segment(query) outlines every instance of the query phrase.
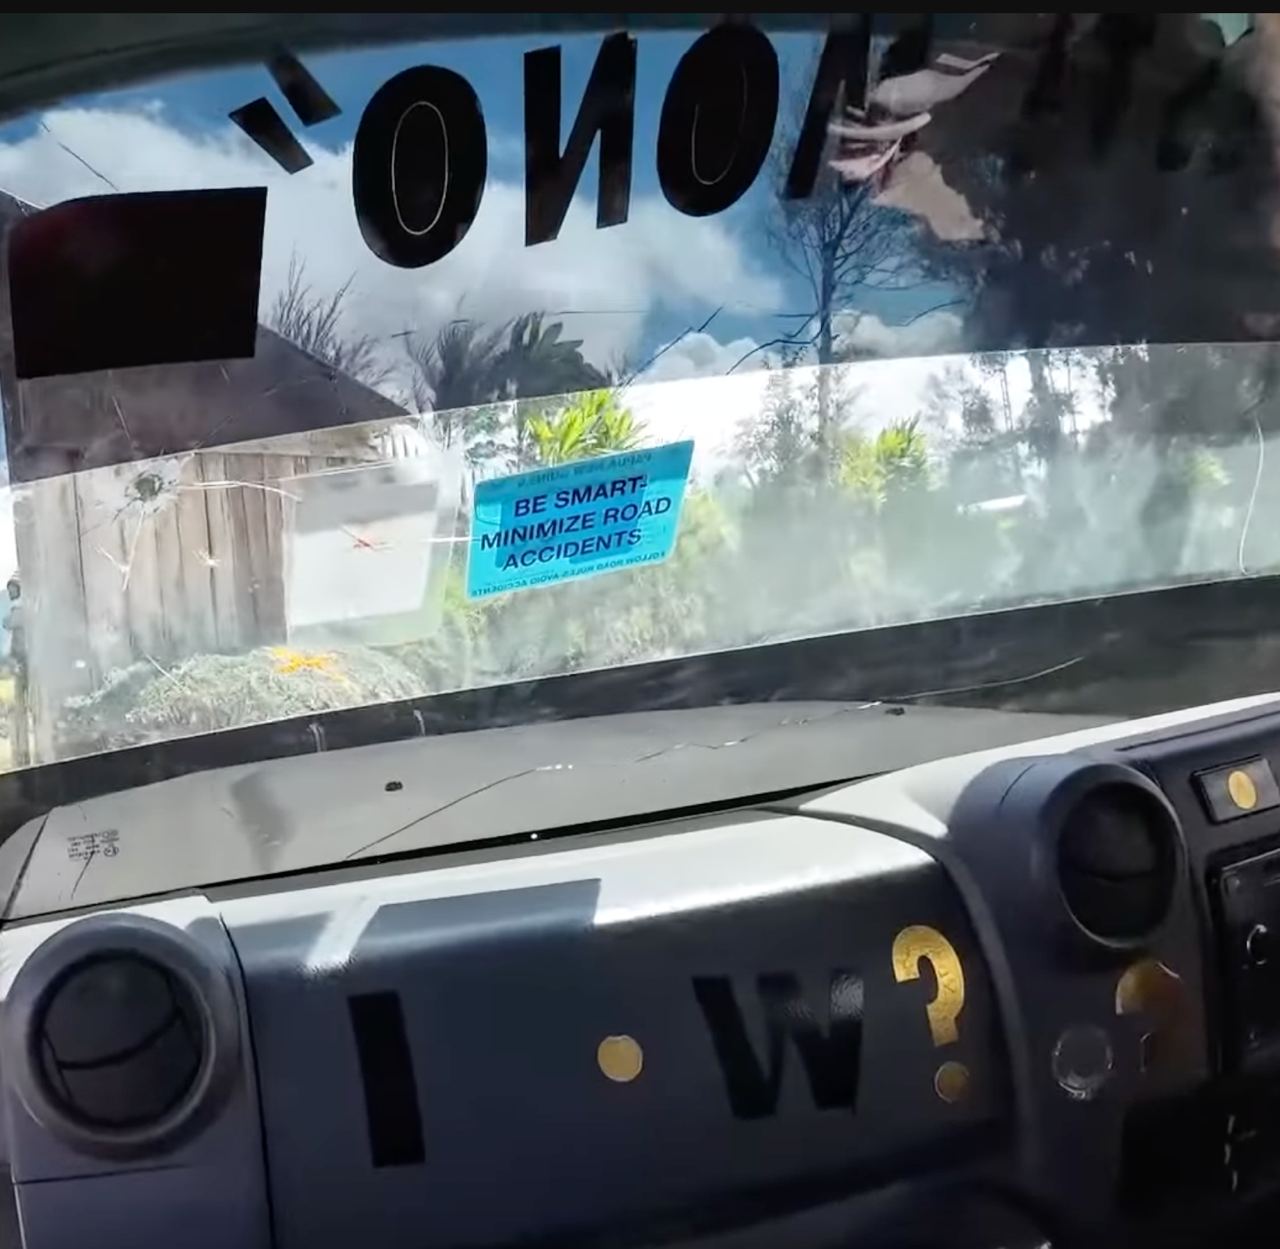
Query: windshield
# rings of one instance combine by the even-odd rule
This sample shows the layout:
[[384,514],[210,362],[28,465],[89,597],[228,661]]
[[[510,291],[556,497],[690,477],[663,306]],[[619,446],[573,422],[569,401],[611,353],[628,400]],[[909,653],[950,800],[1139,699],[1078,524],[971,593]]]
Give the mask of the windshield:
[[[1280,306],[1274,154],[1280,119],[1270,17],[1220,15],[857,19],[824,29],[607,30],[309,48],[62,99],[0,126],[0,218],[9,240],[0,362],[9,486],[2,520],[5,766],[16,768],[319,712],[886,626],[1274,572],[1280,563],[1280,420],[1275,395]],[[1068,671],[1099,639],[1076,636],[993,685]],[[934,694],[924,670],[876,696],[907,699]],[[1181,682],[1172,701],[1207,701],[1215,688]],[[138,283],[115,303],[100,292],[122,275]]]

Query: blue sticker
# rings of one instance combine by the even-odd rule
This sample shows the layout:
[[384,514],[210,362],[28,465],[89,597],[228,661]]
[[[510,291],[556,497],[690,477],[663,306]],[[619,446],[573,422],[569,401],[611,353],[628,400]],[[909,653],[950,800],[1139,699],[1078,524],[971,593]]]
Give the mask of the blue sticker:
[[685,442],[604,457],[482,482],[476,487],[467,577],[467,595],[472,598],[564,581],[666,559],[673,549],[694,443]]

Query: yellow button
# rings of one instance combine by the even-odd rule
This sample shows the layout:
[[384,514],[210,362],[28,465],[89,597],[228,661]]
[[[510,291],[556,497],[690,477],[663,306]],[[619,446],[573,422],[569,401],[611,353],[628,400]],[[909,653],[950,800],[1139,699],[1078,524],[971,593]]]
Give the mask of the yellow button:
[[597,1051],[597,1061],[601,1071],[611,1081],[623,1083],[635,1080],[643,1069],[643,1050],[635,1039],[626,1035],[612,1035],[604,1038],[599,1044]]
[[1247,772],[1238,769],[1231,772],[1227,779],[1227,788],[1229,795],[1236,806],[1245,811],[1252,810],[1258,803],[1258,794],[1254,782]]

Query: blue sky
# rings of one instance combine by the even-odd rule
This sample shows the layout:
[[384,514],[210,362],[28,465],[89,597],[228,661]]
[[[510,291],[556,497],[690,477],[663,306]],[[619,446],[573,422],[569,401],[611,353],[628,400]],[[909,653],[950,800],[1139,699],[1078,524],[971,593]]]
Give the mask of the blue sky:
[[[38,203],[106,190],[58,144],[64,144],[124,191],[188,185],[266,182],[269,187],[264,306],[279,283],[285,250],[304,259],[316,288],[332,287],[354,274],[359,326],[390,337],[410,325],[420,330],[458,313],[495,323],[524,310],[584,309],[564,317],[569,335],[587,338],[587,352],[603,364],[640,361],[724,304],[689,371],[721,371],[748,346],[770,340],[797,323],[776,314],[811,310],[805,289],[771,249],[763,230],[774,189],[767,165],[748,192],[725,213],[696,221],[683,216],[662,199],[655,171],[656,132],[664,93],[678,60],[698,35],[691,33],[639,33],[631,221],[603,232],[594,228],[597,161],[593,152],[577,192],[577,206],[557,241],[517,254],[524,244],[517,209],[523,193],[523,53],[551,42],[546,36],[407,45],[303,57],[306,64],[342,108],[342,115],[309,129],[300,127],[264,67],[252,65],[160,81],[70,101],[66,107],[0,128],[0,185]],[[490,156],[486,201],[472,231],[446,260],[422,270],[405,272],[383,265],[354,243],[348,164],[341,165],[367,100],[384,81],[406,67],[426,63],[446,66],[464,75],[477,92],[485,115]],[[227,113],[259,96],[267,96],[317,159],[316,165],[288,179],[231,127]],[[782,83],[779,136],[796,101],[806,99],[820,39],[818,35],[771,35],[779,56]],[[571,126],[602,37],[593,34],[562,39],[563,131]],[[946,291],[928,287],[903,295],[860,292],[860,306],[893,325],[942,300]],[[319,220],[334,220],[327,236],[317,232]],[[503,284],[514,270],[519,272],[509,293]]]

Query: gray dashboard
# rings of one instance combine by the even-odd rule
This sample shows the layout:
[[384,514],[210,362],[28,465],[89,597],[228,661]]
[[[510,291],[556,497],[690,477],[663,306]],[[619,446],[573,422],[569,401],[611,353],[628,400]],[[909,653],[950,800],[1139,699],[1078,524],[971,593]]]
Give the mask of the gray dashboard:
[[[548,810],[496,759],[490,806],[449,808],[479,836],[499,827],[525,835],[476,847],[402,847],[394,858],[263,878],[262,824],[219,835],[207,821],[243,822],[245,777],[290,813],[281,865],[314,827],[330,860],[339,834],[362,846],[404,824],[400,793],[426,774],[419,742],[185,777],[57,811],[10,843],[11,918],[0,933],[0,1058],[9,1164],[27,1245],[493,1246],[513,1244],[803,1243],[974,1244],[1142,1242],[1224,1225],[1274,1190],[1270,1121],[1230,1146],[1247,1107],[1257,1114],[1277,1031],[1256,1006],[1269,982],[1241,979],[1241,945],[1267,919],[1269,868],[1248,867],[1280,840],[1280,701],[1270,696],[988,749],[825,789],[679,817],[600,816],[688,801],[686,787],[660,797],[613,783],[577,807],[594,831],[574,833],[569,790]],[[759,760],[767,752],[859,732],[867,709],[821,721],[811,708],[782,733],[777,718],[739,737],[597,743],[594,765],[615,780],[649,750],[696,788],[696,758]],[[180,887],[175,850],[127,903],[119,873],[166,837],[195,853]],[[1228,1158],[1170,1186],[1169,1140],[1220,1159],[1226,1131]],[[541,784],[590,768],[539,771],[567,759],[563,737],[520,774]],[[67,853],[76,836],[97,839],[79,860]],[[471,775],[451,782],[464,795],[487,783]],[[881,734],[909,721],[880,711]],[[1246,799],[1219,818],[1222,792]]]
[[708,805],[720,806],[887,770],[982,746],[997,746],[1106,722],[1106,718],[854,702],[784,701],[702,709],[640,712],[416,738],[348,749],[324,750],[324,731],[313,725],[316,750],[297,756],[202,770],[62,803],[24,824],[0,845],[0,892],[8,896],[0,917],[20,919],[183,889],[299,872],[362,859],[431,852],[472,843],[517,844],[564,829],[617,825]]

